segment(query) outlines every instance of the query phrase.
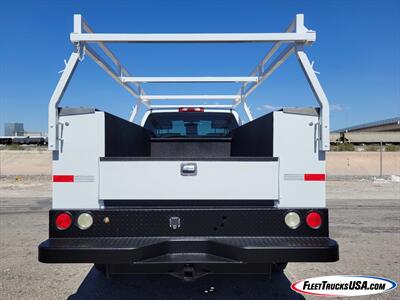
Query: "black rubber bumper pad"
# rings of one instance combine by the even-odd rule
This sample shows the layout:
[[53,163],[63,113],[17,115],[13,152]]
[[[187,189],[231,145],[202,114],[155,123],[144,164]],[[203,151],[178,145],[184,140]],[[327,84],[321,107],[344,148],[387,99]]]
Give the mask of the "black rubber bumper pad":
[[103,238],[97,237],[95,238],[50,238],[39,245],[39,261],[46,263],[87,263],[110,264],[139,264],[162,263],[262,263],[285,262],[333,262],[339,259],[338,243],[327,237],[145,237]]

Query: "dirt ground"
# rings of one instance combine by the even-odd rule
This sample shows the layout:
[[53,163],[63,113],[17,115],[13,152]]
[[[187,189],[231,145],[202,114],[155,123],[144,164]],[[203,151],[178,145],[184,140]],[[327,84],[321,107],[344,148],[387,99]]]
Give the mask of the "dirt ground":
[[[327,152],[326,167],[328,176],[331,175],[364,175],[375,176],[380,174],[380,152]],[[400,152],[382,152],[382,171],[383,175],[400,175]]]
[[[400,282],[400,183],[389,180],[372,180],[368,175],[361,178],[356,176],[333,176],[327,183],[327,204],[330,210],[330,236],[340,244],[340,261],[333,263],[290,263],[284,274],[274,275],[270,281],[262,276],[207,276],[192,283],[184,283],[170,276],[125,276],[108,279],[88,264],[65,264],[53,265],[38,263],[37,258],[37,245],[48,237],[48,210],[51,206],[51,183],[48,171],[50,160],[47,151],[30,157],[26,154],[16,153],[4,155],[1,150],[1,175],[14,174],[10,176],[2,176],[0,180],[0,299],[150,299],[203,299],[207,298],[222,299],[305,299],[289,289],[291,282],[311,277],[329,275],[371,275],[385,277]],[[388,293],[372,296],[367,299],[400,299],[400,289]],[[10,157],[19,157],[15,163]],[[341,159],[346,153],[338,153]],[[22,173],[31,175],[15,176]],[[395,170],[394,174],[400,174]]]
[[29,151],[7,150],[0,150],[0,175],[50,175],[52,166],[51,153],[50,151],[39,151],[33,150]]

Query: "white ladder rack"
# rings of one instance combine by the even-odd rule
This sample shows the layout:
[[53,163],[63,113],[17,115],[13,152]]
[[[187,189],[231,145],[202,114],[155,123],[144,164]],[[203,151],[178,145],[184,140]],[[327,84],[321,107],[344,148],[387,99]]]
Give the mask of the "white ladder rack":
[[[308,29],[304,25],[304,18],[303,14],[297,14],[295,19],[283,33],[229,33],[181,34],[145,34],[95,33],[80,14],[76,14],[74,18],[74,30],[70,35],[71,42],[75,45],[76,49],[71,55],[51,98],[49,105],[49,150],[58,150],[58,106],[71,77],[82,56],[86,54],[94,60],[100,67],[133,96],[137,99],[130,116],[129,120],[133,121],[141,104],[148,109],[159,108],[173,108],[177,105],[153,105],[150,100],[217,100],[230,101],[230,104],[213,104],[212,108],[235,108],[239,105],[243,105],[244,110],[249,120],[254,120],[247,103],[247,99],[255,89],[269,77],[291,54],[295,53],[320,107],[319,130],[319,150],[329,150],[329,103],[309,60],[304,51],[304,45],[312,44],[316,39],[316,32]],[[226,76],[150,77],[138,77],[132,76],[105,43],[274,43],[270,49],[261,61],[248,76]],[[216,83],[237,82],[242,84],[237,94],[225,95],[148,95],[144,92],[143,84],[150,83]],[[102,51],[103,55],[107,56],[114,65],[110,66],[89,44],[96,43]],[[270,62],[273,55],[282,48],[283,44],[287,44],[275,58]]]

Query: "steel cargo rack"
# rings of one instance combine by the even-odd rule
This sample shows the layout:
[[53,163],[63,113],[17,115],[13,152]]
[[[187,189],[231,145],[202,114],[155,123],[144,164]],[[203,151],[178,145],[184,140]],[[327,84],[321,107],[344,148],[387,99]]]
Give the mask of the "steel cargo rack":
[[[316,75],[312,65],[305,52],[305,46],[310,45],[316,40],[316,32],[311,30],[304,26],[304,14],[297,14],[294,21],[282,33],[199,33],[161,34],[113,33],[95,33],[81,15],[77,14],[74,17],[74,30],[70,35],[70,39],[76,48],[70,56],[49,103],[49,133],[48,142],[50,150],[58,150],[60,137],[61,125],[58,120],[58,105],[79,62],[87,55],[118,83],[130,93],[136,100],[131,112],[129,120],[133,122],[141,106],[151,109],[173,108],[177,105],[158,105],[152,104],[152,100],[211,100],[226,101],[225,104],[200,105],[209,108],[234,109],[241,104],[250,122],[253,118],[247,102],[248,97],[286,60],[294,53],[297,57],[301,67],[320,106],[318,130],[319,149],[323,151],[329,150],[329,103]],[[271,43],[272,46],[260,62],[248,76],[203,76],[173,77],[147,77],[133,76],[124,66],[107,45],[109,43]],[[206,83],[240,82],[241,86],[238,92],[227,95],[216,94],[210,95],[149,95],[145,93],[143,86],[147,83]],[[100,55],[91,44],[97,44],[102,53]],[[106,62],[105,56],[111,61],[112,65]]]

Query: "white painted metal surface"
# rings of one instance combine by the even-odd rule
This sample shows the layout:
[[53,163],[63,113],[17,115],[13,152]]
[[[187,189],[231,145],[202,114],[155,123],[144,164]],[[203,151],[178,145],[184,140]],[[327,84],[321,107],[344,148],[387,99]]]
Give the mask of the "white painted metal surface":
[[243,103],[244,109],[248,119],[250,120],[248,121],[253,121],[253,117],[249,107],[247,103],[247,102],[244,101]]
[[245,98],[249,97],[252,92],[263,82],[286,60],[294,51],[295,46],[293,44],[289,44],[273,62],[269,65],[267,69],[260,74],[260,80],[249,88],[243,90],[243,97]]
[[218,82],[258,82],[258,76],[233,76],[235,77],[229,76],[222,77],[208,76],[203,76],[201,77],[121,77],[121,82],[127,82],[150,83],[190,83],[203,82],[207,83]]
[[[275,111],[273,118],[274,122],[273,129],[274,138],[273,151],[274,156],[279,157],[279,207],[325,207],[325,181],[304,181],[304,174],[325,174],[325,151],[319,150],[318,143],[318,117],[314,116],[285,113],[281,111]],[[293,174],[297,176],[296,180],[289,180],[293,178]]]
[[[143,105],[150,109],[152,100],[164,99],[169,100],[175,99],[194,100],[233,100],[232,104],[236,106],[243,104],[245,113],[249,120],[253,119],[247,99],[253,91],[277,69],[291,54],[295,52],[321,108],[321,113],[319,121],[320,131],[320,150],[329,150],[329,107],[327,99],[307,57],[304,51],[304,46],[313,43],[316,38],[316,33],[304,27],[304,18],[303,14],[297,14],[295,19],[283,33],[226,33],[186,34],[129,34],[95,33],[83,19],[81,15],[74,15],[74,31],[69,38],[76,45],[77,53],[73,53],[65,71],[58,84],[49,105],[49,150],[57,150],[57,109],[63,93],[73,72],[69,71],[77,66],[73,59],[76,55],[83,58],[86,53],[116,81],[138,100],[131,112],[129,120],[134,121],[140,106]],[[133,77],[120,62],[111,50],[105,45],[110,42],[139,43],[212,43],[268,42],[275,43],[249,76],[223,77]],[[148,82],[229,82],[243,82],[237,95],[164,95],[146,96],[141,84]],[[101,50],[112,62],[115,66],[110,66],[89,44],[91,43],[97,43]],[[273,62],[267,65],[270,59],[285,43],[289,44],[277,57]]]
[[188,105],[184,104],[186,105],[151,105],[152,110],[157,109],[172,109],[185,107],[186,108],[195,108],[197,107],[206,108],[225,109],[230,108],[228,109],[233,109],[234,107],[234,105]]
[[155,199],[159,200],[178,199],[196,199],[200,200],[213,199],[251,199],[258,200],[267,199],[271,200],[278,199],[278,161],[186,161],[197,164],[197,176],[184,176],[180,175],[181,161],[100,161],[100,199]]
[[59,132],[58,128],[59,126],[58,109],[58,105],[61,100],[66,89],[79,61],[79,53],[72,53],[65,67],[50,100],[48,108],[49,117],[48,136],[48,144],[49,150],[57,151],[59,148],[59,140],[58,136]]
[[329,112],[329,105],[328,100],[321,86],[309,60],[302,47],[298,46],[296,48],[296,53],[303,70],[314,94],[321,107],[319,122],[319,131],[320,149],[327,151],[330,149],[330,145]]
[[118,83],[124,87],[131,95],[135,97],[139,97],[140,96],[140,92],[135,91],[131,86],[127,85],[123,82],[122,81],[117,72],[113,70],[113,68],[107,64],[107,62],[98,55],[96,53],[92,48],[86,45],[85,48],[85,53],[90,57],[111,77]]
[[[53,208],[98,208],[100,200],[111,199],[279,199],[278,207],[325,207],[325,181],[301,181],[305,174],[325,174],[325,151],[329,149],[329,103],[303,47],[315,41],[315,32],[308,30],[304,25],[303,15],[298,15],[284,33],[256,34],[96,34],[79,15],[74,15],[74,32],[70,35],[77,51],[72,53],[51,98],[49,105],[49,149],[53,151],[53,175],[73,175],[77,178],[76,182],[53,183]],[[279,111],[273,113],[274,135],[273,156],[279,157],[279,162],[229,161],[194,161],[198,166],[198,174],[194,176],[181,176],[180,171],[180,161],[98,161],[104,154],[104,112],[88,114],[63,116],[58,115],[59,104],[77,65],[86,55],[92,59],[119,84],[135,97],[137,102],[132,108],[130,120],[134,121],[138,111],[143,104],[147,109],[142,120],[142,125],[151,112],[178,111],[178,106],[204,107],[208,110],[218,112],[231,111],[239,121],[238,113],[233,110],[242,104],[249,121],[253,119],[247,99],[260,84],[272,75],[275,70],[293,53],[295,53],[320,107],[319,116],[303,115]],[[249,76],[167,77],[136,77],[131,75],[106,45],[107,42],[201,43],[262,42],[274,42],[271,48]],[[238,94],[225,95],[147,95],[141,86],[147,82],[242,82]],[[228,104],[161,105],[152,103],[153,100],[199,100],[200,104],[207,100],[229,100]],[[90,44],[96,42],[102,52],[101,56]],[[288,45],[281,51],[282,44]]]
[[[325,181],[304,181],[304,174],[325,174],[325,152],[318,149],[318,116],[303,115],[278,111],[273,113],[273,133],[274,137],[273,156],[279,157],[279,162],[269,161],[191,161],[198,164],[197,176],[180,176],[180,161],[98,161],[104,154],[105,141],[104,120],[104,111],[88,114],[60,116],[60,146],[59,151],[54,152],[53,167],[53,175],[72,175],[76,177],[75,182],[54,182],[53,187],[53,208],[99,208],[99,201],[108,199],[279,199],[277,207],[325,207]],[[223,112],[223,110],[206,109],[206,111]],[[162,109],[154,113],[167,111]],[[237,118],[237,113],[232,111]]]
[[146,96],[141,96],[139,97],[143,100],[236,100],[240,99],[240,96],[236,95],[144,95]]
[[183,34],[179,33],[167,34],[133,34],[125,33],[121,34],[93,33],[71,33],[70,36],[71,42],[80,42],[127,43],[231,43],[254,42],[292,42],[311,43],[316,40],[316,33],[311,31],[309,32],[275,33],[204,33],[206,34],[196,33]]
[[98,196],[99,180],[99,157],[104,156],[104,140],[105,136],[104,127],[104,112],[97,112],[89,114],[62,116],[60,118],[60,124],[62,124],[62,131],[60,131],[62,140],[59,151],[53,153],[53,175],[72,176],[79,178],[91,178],[91,180],[75,180],[75,182],[53,182],[53,197],[52,206],[54,209],[69,208],[99,208]]
[[[262,73],[264,72],[264,67],[274,54],[282,45],[282,41],[279,41],[274,44],[267,53],[261,61],[250,74],[249,76],[253,76],[262,77]],[[297,31],[301,31],[303,32],[307,30],[304,26],[304,16],[301,14],[297,14],[295,20],[289,25],[285,31],[286,32],[291,32],[295,30]],[[243,95],[246,89],[249,90],[249,88],[247,88],[248,84],[249,83],[244,83],[241,87],[239,91],[240,94]],[[254,86],[257,87],[257,85]]]

